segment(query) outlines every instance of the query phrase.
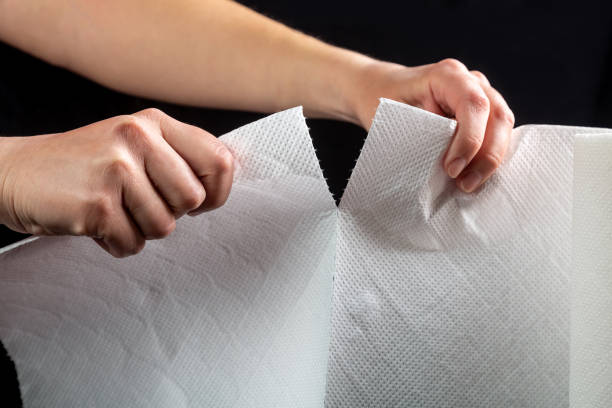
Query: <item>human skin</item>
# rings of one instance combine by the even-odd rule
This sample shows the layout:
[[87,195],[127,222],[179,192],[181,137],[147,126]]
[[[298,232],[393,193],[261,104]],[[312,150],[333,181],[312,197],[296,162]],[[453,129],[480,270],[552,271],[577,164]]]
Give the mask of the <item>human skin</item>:
[[232,184],[233,156],[223,143],[204,130],[180,122],[153,108],[135,114],[115,117],[64,133],[20,138],[5,138],[0,144],[3,152],[0,170],[0,192],[4,204],[0,209],[0,217],[7,226],[17,231],[41,235],[83,235],[92,237],[103,248],[117,258],[138,253],[144,246],[146,239],[158,239],[168,236],[175,227],[175,220],[187,213],[194,215],[219,207],[226,201]]
[[[78,0],[0,0],[0,39],[50,63],[73,71],[111,88],[135,95],[188,105],[266,112],[273,112],[302,104],[306,116],[345,120],[369,128],[380,97],[386,97],[457,119],[457,130],[443,158],[443,167],[463,191],[472,192],[491,176],[503,160],[514,122],[513,114],[502,97],[480,72],[470,71],[459,61],[451,59],[428,65],[409,67],[373,59],[358,53],[332,46],[287,27],[234,2],[223,0],[109,0],[102,2]],[[68,133],[75,147],[67,146],[65,134],[48,135],[32,138],[0,138],[0,221],[13,229],[38,234],[70,234],[96,236],[98,242],[105,243],[106,235],[93,235],[99,227],[83,228],[80,221],[70,217],[79,213],[66,200],[89,203],[102,196],[117,207],[122,204],[116,196],[108,197],[110,187],[76,198],[65,192],[86,182],[67,170],[73,161],[81,164],[78,175],[92,174],[94,185],[114,186],[126,196],[144,197],[145,182],[126,184],[123,175],[114,173],[102,182],[96,179],[98,158],[112,156],[117,142],[106,120]],[[168,219],[136,206],[125,214],[124,229],[129,229],[138,245],[106,244],[111,253],[118,256],[137,252],[142,246],[148,225],[167,226]],[[183,139],[193,141],[193,149],[216,150],[220,142],[211,137],[199,137],[190,127]],[[193,163],[176,150],[174,151],[192,171],[163,176],[176,181],[181,176],[192,181],[202,175],[198,170],[203,163]],[[220,203],[227,199],[228,186],[216,186],[212,179],[202,185],[207,196]],[[52,164],[53,155],[59,155],[66,168],[56,167],[53,173],[40,163]],[[47,188],[38,191],[22,188],[35,178]],[[140,121],[143,116],[163,116],[158,112],[132,115]],[[154,126],[142,134],[164,134]],[[171,209],[167,198],[162,194],[157,200]],[[223,168],[224,179],[231,179],[231,169]],[[126,156],[141,157],[142,151],[131,151]],[[93,144],[77,143],[80,137]],[[174,168],[167,168],[160,173],[174,172]],[[28,158],[17,161],[13,156]]]

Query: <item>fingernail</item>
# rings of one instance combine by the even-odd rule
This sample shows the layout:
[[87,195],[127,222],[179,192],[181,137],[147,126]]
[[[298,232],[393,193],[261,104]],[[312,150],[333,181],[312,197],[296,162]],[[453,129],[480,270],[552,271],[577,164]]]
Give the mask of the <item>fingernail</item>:
[[460,182],[460,186],[463,191],[469,193],[475,190],[480,184],[482,180],[482,176],[476,171],[470,171]]
[[451,178],[455,178],[462,172],[465,167],[467,163],[465,159],[463,158],[457,158],[452,161],[448,166],[448,171],[449,175]]

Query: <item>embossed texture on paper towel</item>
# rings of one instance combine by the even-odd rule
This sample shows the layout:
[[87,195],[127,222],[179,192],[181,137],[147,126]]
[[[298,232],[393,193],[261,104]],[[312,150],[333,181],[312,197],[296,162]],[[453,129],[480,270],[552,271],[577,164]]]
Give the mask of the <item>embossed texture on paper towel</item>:
[[[338,209],[334,205],[319,167],[300,109],[292,109],[248,125],[222,137],[238,158],[237,176],[227,205],[201,217],[181,220],[171,238],[150,243],[142,254],[126,260],[114,260],[84,238],[42,238],[0,254],[0,336],[16,363],[26,407],[106,406],[153,407],[441,407],[568,407],[570,391],[576,407],[610,407],[610,381],[603,349],[610,333],[609,269],[609,196],[609,154],[600,152],[591,170],[577,172],[580,188],[572,189],[573,168],[611,140],[584,149],[580,161],[573,158],[574,135],[602,131],[558,126],[526,126],[515,129],[506,159],[499,171],[475,194],[461,194],[443,172],[439,159],[453,136],[456,122],[395,102],[382,99],[371,130]],[[572,263],[572,222],[596,224],[596,239],[585,225],[579,230],[578,253],[591,258],[577,263],[584,279],[575,281],[580,316],[589,316],[581,327],[594,328],[599,336],[590,336],[587,328],[577,337],[570,325],[570,279]],[[587,377],[590,358],[599,358],[600,376]],[[577,193],[601,197],[595,210],[586,197],[575,198]],[[581,353],[572,353],[572,384],[569,371],[570,339]],[[578,202],[582,212],[572,220],[572,201]]]
[[568,407],[569,373],[569,274],[571,266],[572,152],[575,132],[589,129],[554,126],[527,126],[516,129],[504,165],[475,195],[461,193],[441,170],[440,159],[453,134],[455,122],[393,101],[382,102],[340,205],[332,321],[332,333],[326,402],[329,407],[511,407]]

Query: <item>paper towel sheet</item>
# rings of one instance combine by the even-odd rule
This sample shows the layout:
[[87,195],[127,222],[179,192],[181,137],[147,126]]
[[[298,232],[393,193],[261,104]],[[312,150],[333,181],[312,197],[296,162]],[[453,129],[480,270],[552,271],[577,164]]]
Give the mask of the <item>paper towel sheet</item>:
[[[601,130],[555,126],[527,126],[516,129],[505,162],[491,180],[475,194],[461,194],[443,172],[439,161],[454,132],[455,122],[396,102],[382,100],[371,130],[338,210],[328,192],[299,108],[280,113],[223,136],[240,163],[230,198],[225,207],[200,217],[182,219],[170,239],[149,243],[141,255],[122,260],[113,259],[83,238],[43,238],[0,254],[0,336],[16,364],[26,406],[312,407],[334,407],[567,407],[571,393],[574,406],[610,406],[609,354],[604,353],[610,330],[610,261],[609,154],[600,151],[591,168],[578,171],[573,189],[573,168],[587,162],[609,137],[589,139],[597,145],[578,146],[576,163],[573,158],[574,136]],[[576,231],[575,252],[592,257],[592,262],[572,260],[572,235],[577,223],[596,225],[594,237],[589,226]],[[570,286],[579,307],[573,317],[584,316],[583,326],[570,325]],[[601,357],[597,374],[588,370],[591,356]],[[573,353],[570,385],[570,345],[579,347]],[[592,277],[597,279],[599,291],[592,295]],[[600,404],[580,405],[587,397]],[[584,277],[571,286],[570,276]],[[589,197],[601,197],[594,208]],[[572,276],[572,261],[578,265]]]
[[570,399],[572,407],[589,408],[607,408],[612,406],[612,134],[605,135],[581,135],[577,137],[575,147],[575,161],[573,207],[574,243],[574,264],[572,280],[570,371]]
[[221,138],[237,156],[239,168],[229,201],[223,208],[198,218],[183,217],[170,238],[149,243],[141,254],[121,261],[104,254],[92,241],[81,238],[42,238],[0,255],[0,336],[16,365],[25,407],[319,407],[323,405],[329,337],[329,314],[334,264],[336,208],[321,172],[300,107],[267,118],[237,130]]
[[515,130],[504,164],[482,188],[474,194],[463,194],[443,172],[440,159],[454,132],[455,122],[399,103],[383,99],[340,205],[331,343],[326,402],[328,407],[567,407],[569,389],[569,277],[571,269],[573,143],[577,132],[588,133],[590,129],[555,126],[525,126]]

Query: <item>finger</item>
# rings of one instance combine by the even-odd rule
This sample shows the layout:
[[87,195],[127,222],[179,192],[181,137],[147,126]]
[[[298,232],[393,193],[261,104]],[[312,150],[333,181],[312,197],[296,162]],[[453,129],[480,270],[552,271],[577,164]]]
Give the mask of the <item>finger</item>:
[[491,103],[490,111],[484,140],[480,149],[472,161],[457,180],[457,186],[466,192],[472,192],[490,177],[501,164],[510,140],[514,123],[514,116],[503,98],[496,90],[487,85],[484,89]]
[[218,208],[226,202],[230,193],[233,180],[233,156],[226,147],[222,147],[222,152],[216,152],[216,163],[212,163],[216,169],[202,176],[201,179],[207,194],[206,198],[201,206],[195,210],[190,212],[189,215],[194,216],[198,215],[204,212]]
[[178,121],[168,116],[160,118],[160,126],[164,138],[168,143],[187,163],[203,185],[206,192],[206,196],[201,206],[190,214],[194,215],[223,205],[229,196],[233,179],[233,155],[222,142],[209,133],[199,128]]
[[206,192],[204,186],[184,159],[162,138],[160,138],[158,147],[150,150],[145,157],[145,169],[148,176],[171,210],[174,217],[178,218],[188,212],[199,208],[203,203],[206,196]]
[[124,211],[120,211],[108,220],[108,221],[98,236],[102,238],[93,238],[97,243],[115,257],[121,258],[138,253],[144,248],[145,240],[132,219]]
[[124,189],[123,195],[124,205],[141,232],[145,239],[158,239],[166,237],[174,230],[176,224],[174,215],[170,210],[162,198],[152,185],[146,175],[142,174],[129,182],[129,183]]
[[427,98],[422,105],[423,106],[418,106],[421,108],[428,111],[441,116],[447,116],[447,114],[438,103],[434,100],[430,98]]
[[490,86],[490,84],[487,77],[481,72],[476,70],[473,70],[469,72],[480,82],[483,87],[483,89]]
[[159,122],[162,117],[167,117],[164,113],[156,109],[147,109],[133,115],[129,120],[119,125],[119,131],[122,136],[127,138],[131,148],[135,148],[138,157],[143,160],[146,173],[154,187],[159,193],[176,218],[200,206],[204,200],[205,196],[204,186],[187,163],[168,143],[163,137]]
[[110,253],[110,248],[101,238],[97,238],[93,237],[94,242],[97,244],[107,252]]
[[431,84],[433,93],[437,103],[457,119],[457,129],[444,158],[444,168],[451,178],[455,178],[465,169],[479,150],[483,142],[489,113],[489,101],[479,82],[470,73],[456,70],[445,69],[440,72],[438,80],[433,80]]
[[125,210],[122,200],[124,187],[123,186],[125,170],[128,166],[122,164],[110,170],[113,174],[110,178],[109,191],[93,200],[84,216],[84,224],[83,233],[93,238],[95,242],[112,255],[120,258],[140,252],[145,244],[145,240],[139,228],[131,217]]

